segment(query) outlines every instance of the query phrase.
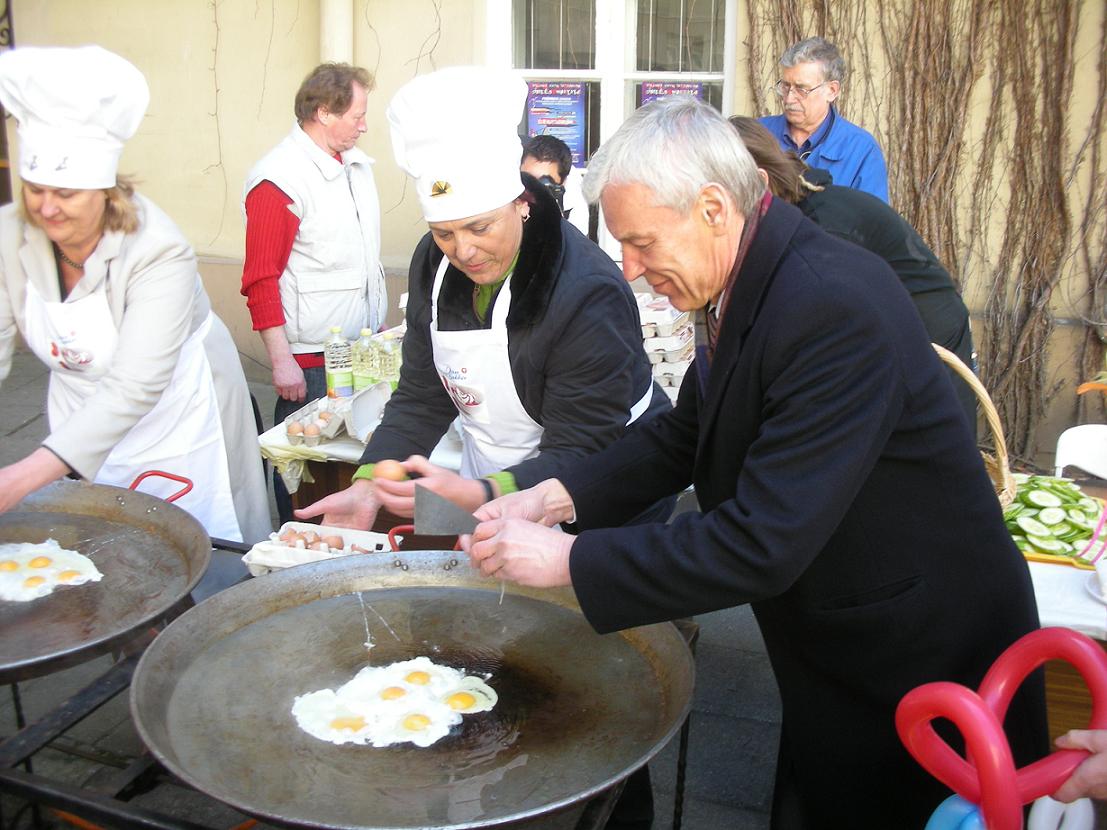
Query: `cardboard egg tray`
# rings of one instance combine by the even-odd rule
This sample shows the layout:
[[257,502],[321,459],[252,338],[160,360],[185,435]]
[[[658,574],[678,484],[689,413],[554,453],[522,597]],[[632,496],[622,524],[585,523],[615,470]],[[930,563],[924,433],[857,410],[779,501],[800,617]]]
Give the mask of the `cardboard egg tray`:
[[682,312],[672,306],[667,297],[654,297],[647,293],[636,294],[643,334],[643,338],[656,337],[668,337],[684,325],[688,324],[691,318],[690,312]]
[[685,359],[684,354],[688,351],[694,349],[694,327],[690,324],[686,324],[670,335],[664,337],[660,336],[643,339],[643,346],[652,363],[657,363],[663,360],[671,362]]
[[333,415],[326,424],[320,427],[319,437],[286,434],[290,445],[298,445],[302,443],[308,446],[315,446],[322,440],[332,440],[344,429],[346,416],[350,408],[350,398],[335,398],[323,397],[308,403],[282,420],[286,428],[296,420],[305,425],[317,420],[320,412],[328,412]]
[[653,364],[652,370],[655,380],[663,387],[679,387],[692,362],[691,358],[674,362],[664,362]]
[[[270,538],[257,543],[242,558],[252,576],[260,576],[272,571],[310,562],[350,555],[360,555],[362,551],[353,550],[355,545],[372,554],[390,552],[387,534],[343,528],[337,528],[300,522],[285,522],[277,532],[270,534]],[[278,539],[290,529],[301,533],[309,531],[321,536],[341,536],[344,542],[343,547],[320,550],[288,545]]]

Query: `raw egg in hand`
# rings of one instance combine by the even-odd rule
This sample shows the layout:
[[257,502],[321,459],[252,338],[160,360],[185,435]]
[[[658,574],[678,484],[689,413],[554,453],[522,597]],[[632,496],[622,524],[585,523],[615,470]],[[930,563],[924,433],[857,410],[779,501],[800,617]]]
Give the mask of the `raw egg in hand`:
[[402,464],[398,461],[386,459],[376,462],[373,469],[373,478],[397,481],[402,481],[407,479],[407,474]]

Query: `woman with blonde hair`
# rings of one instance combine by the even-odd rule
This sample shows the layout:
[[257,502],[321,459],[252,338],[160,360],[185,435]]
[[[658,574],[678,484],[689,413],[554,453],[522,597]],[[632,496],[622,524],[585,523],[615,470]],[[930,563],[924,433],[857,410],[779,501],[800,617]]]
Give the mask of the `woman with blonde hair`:
[[[255,542],[271,529],[249,393],[236,349],[225,326],[212,312],[191,248],[171,220],[116,172],[124,141],[136,132],[150,98],[145,78],[131,63],[97,46],[77,48],[20,48],[0,55],[0,102],[18,121],[22,201],[0,209],[0,383],[9,373],[17,332],[50,370],[47,410],[50,432],[40,447],[21,460],[0,469],[0,511],[11,509],[26,495],[65,475],[125,487],[148,469],[166,472],[191,480],[195,487],[176,503],[198,518],[212,537]],[[164,496],[180,487],[170,480],[149,488]]]

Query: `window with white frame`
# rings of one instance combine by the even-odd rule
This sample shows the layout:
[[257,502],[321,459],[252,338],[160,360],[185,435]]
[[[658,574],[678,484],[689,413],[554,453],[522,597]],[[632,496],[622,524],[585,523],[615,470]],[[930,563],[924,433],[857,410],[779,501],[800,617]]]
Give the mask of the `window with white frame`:
[[528,81],[557,83],[578,82],[580,99],[572,104],[583,116],[582,152],[573,162],[582,166],[604,138],[614,132],[631,111],[656,96],[666,94],[694,94],[722,111],[730,100],[734,71],[734,50],[737,0],[488,0],[489,64],[519,71]]

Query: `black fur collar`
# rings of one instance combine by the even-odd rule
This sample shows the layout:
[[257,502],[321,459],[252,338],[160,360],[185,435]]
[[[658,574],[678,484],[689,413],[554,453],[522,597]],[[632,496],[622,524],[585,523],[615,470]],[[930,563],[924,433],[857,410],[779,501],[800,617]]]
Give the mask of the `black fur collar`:
[[[530,175],[521,173],[526,192],[524,196],[531,204],[530,217],[524,226],[520,253],[512,281],[512,302],[507,321],[508,328],[522,328],[532,326],[542,318],[552,295],[562,261],[562,241],[561,214],[553,197],[543,185]],[[440,302],[449,306],[464,306],[471,301],[473,284],[466,276],[451,265],[447,270],[441,290]],[[441,253],[436,251],[435,264],[440,261]],[[433,281],[433,269],[429,275]]]

